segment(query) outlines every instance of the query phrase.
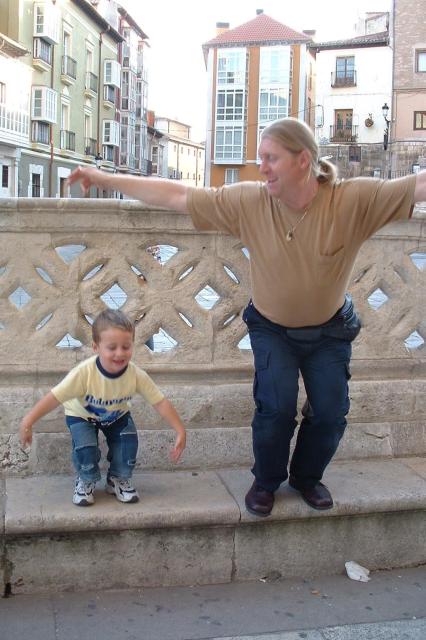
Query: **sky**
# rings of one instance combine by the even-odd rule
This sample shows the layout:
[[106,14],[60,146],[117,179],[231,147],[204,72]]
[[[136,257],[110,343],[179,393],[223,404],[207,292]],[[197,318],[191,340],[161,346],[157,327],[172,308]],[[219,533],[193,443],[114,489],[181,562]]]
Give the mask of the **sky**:
[[227,22],[234,28],[256,17],[256,9],[263,9],[265,14],[298,31],[316,29],[315,41],[322,41],[351,37],[358,16],[367,11],[390,11],[391,0],[307,0],[186,0],[119,0],[148,36],[150,45],[148,69],[148,108],[154,110],[157,116],[175,118],[191,126],[191,138],[196,141],[204,140],[207,108],[207,77],[202,48],[202,44],[216,37],[216,22]]

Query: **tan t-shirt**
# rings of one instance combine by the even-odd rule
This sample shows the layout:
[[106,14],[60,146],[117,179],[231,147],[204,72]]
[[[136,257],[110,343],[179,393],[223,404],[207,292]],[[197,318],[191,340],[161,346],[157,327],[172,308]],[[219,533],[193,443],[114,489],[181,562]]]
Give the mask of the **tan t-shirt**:
[[390,181],[370,178],[358,178],[341,181],[333,185],[321,183],[304,219],[295,230],[293,241],[287,242],[286,233],[300,220],[300,215],[269,195],[266,185],[261,182],[244,182],[217,188],[189,188],[187,204],[195,227],[199,230],[214,230],[227,233],[239,239],[250,252],[250,261],[253,303],[260,313],[272,321],[287,327],[300,327],[320,324],[331,318],[342,305],[357,253],[362,243],[382,227],[393,220],[408,219],[412,213],[416,177],[414,175]]

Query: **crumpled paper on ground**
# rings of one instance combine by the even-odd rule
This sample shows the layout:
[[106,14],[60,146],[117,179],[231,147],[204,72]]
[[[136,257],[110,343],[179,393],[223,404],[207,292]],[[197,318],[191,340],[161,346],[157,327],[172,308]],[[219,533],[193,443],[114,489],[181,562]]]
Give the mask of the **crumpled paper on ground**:
[[368,582],[370,579],[369,575],[370,571],[357,563],[353,561],[349,561],[345,563],[346,572],[349,578],[353,580],[364,582]]

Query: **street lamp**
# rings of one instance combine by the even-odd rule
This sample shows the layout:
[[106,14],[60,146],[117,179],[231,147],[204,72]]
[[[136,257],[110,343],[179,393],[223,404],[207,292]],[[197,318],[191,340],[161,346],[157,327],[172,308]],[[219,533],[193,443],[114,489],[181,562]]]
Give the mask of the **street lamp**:
[[386,125],[386,127],[384,131],[384,135],[383,144],[384,150],[387,150],[388,146],[389,134],[389,129],[390,119],[387,118],[389,111],[389,107],[386,102],[382,107],[382,112]]
[[[101,168],[101,164],[103,159],[99,152],[98,152],[95,157],[95,160],[96,168],[99,169]],[[96,191],[97,195],[96,197],[99,198],[99,188],[98,186]]]

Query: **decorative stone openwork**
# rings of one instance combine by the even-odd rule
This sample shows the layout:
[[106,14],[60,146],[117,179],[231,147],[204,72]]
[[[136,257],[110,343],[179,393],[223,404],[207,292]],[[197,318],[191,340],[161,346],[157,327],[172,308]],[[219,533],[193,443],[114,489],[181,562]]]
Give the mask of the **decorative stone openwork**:
[[[200,233],[194,230],[189,216],[161,211],[153,212],[136,202],[37,199],[37,203],[23,199],[4,207],[0,240],[0,370],[23,367],[30,371],[63,372],[91,353],[91,324],[98,313],[107,307],[123,309],[137,324],[134,358],[143,365],[191,367],[224,368],[252,367],[252,355],[242,312],[251,296],[249,252],[238,239],[212,232]],[[390,225],[364,245],[357,259],[349,288],[362,319],[363,329],[354,344],[354,360],[397,362],[411,370],[412,362],[423,358],[426,323],[424,310],[425,246],[423,213],[415,214],[413,220]],[[378,300],[377,308],[371,306],[372,298]]]
[[384,293],[382,289],[376,288],[367,299],[369,304],[373,309],[377,310],[389,300],[389,297]]
[[125,304],[127,299],[127,295],[125,291],[116,283],[99,297],[104,301],[105,305],[112,309],[119,309]]
[[207,284],[203,289],[199,291],[195,297],[195,299],[201,307],[209,310],[212,309],[217,302],[220,298],[219,294],[211,287]]
[[31,297],[26,291],[23,287],[20,286],[12,292],[9,297],[9,301],[14,304],[17,309],[21,309],[22,308],[31,301]]
[[415,350],[420,348],[425,344],[425,340],[423,338],[418,332],[419,331],[415,330],[404,340],[405,347],[409,350]]

